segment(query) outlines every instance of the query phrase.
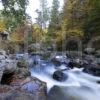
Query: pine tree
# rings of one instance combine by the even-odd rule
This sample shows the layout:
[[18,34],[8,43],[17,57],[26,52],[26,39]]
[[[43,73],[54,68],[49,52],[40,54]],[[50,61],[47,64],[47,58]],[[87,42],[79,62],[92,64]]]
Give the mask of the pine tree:
[[39,24],[42,29],[47,27],[47,25],[49,18],[49,9],[48,5],[47,0],[40,0],[40,9],[39,10],[37,9],[36,11],[38,15],[37,20],[38,25]]
[[100,33],[100,0],[91,0],[93,1],[90,0],[91,9],[88,15],[89,15],[87,19],[86,20],[85,25],[84,23],[84,28],[85,36],[86,40],[88,40],[95,36],[98,36]]
[[49,28],[49,32],[48,32],[51,36],[55,36],[57,28],[59,27],[59,1],[57,0],[53,0],[51,11],[50,19]]

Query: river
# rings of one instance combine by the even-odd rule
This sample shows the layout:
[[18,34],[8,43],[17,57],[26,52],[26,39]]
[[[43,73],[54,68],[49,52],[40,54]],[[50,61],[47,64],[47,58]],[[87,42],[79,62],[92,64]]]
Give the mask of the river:
[[[53,78],[53,74],[56,70],[60,69],[64,69],[69,66],[66,66],[66,64],[61,64],[57,69],[57,65],[56,67],[50,60],[44,60],[40,58],[42,57],[35,55],[37,56],[32,56],[30,59],[31,62],[35,60],[37,60],[37,63],[33,66],[32,64],[30,67],[31,75],[38,78],[39,79],[47,83],[47,90],[49,95],[49,99],[51,98],[53,100],[61,100],[60,98],[62,97],[62,100],[74,100],[74,99],[77,100],[99,100],[100,96],[100,84],[97,83],[97,81],[100,81],[100,77],[96,77],[85,73],[83,71],[82,73],[82,68],[78,69],[80,68],[69,69],[71,70],[65,70],[63,73],[67,75],[68,77],[65,81],[61,82],[54,79]],[[60,92],[62,92],[59,94],[64,94],[59,97],[58,90],[57,92],[55,88],[53,87],[58,86],[56,87],[60,88]],[[63,99],[63,96],[65,93],[66,95]],[[53,94],[52,93],[52,91],[56,91]],[[50,93],[51,94],[53,95],[51,97]],[[70,91],[70,92],[68,91],[69,89]],[[59,57],[58,55],[57,57]],[[76,97],[75,95],[76,93]]]

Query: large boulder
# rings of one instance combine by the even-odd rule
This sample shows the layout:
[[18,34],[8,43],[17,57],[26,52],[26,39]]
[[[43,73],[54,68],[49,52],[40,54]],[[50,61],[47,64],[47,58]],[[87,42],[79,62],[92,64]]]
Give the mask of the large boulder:
[[61,66],[63,64],[67,64],[68,59],[67,58],[65,55],[57,54],[52,56],[51,57],[51,62],[53,62],[53,64],[57,66]]
[[83,72],[85,72],[89,74],[91,74],[95,76],[99,76],[100,78],[100,67],[98,66],[93,65],[95,66],[92,65],[89,65],[85,68],[84,68]]
[[57,66],[61,66],[61,61],[60,61],[55,58],[53,58],[52,60],[51,58],[51,63],[52,61],[54,65]]
[[100,58],[100,50],[97,50],[95,56],[95,57]]
[[96,52],[95,53],[95,48],[85,48],[84,53],[87,54],[95,54]]
[[10,74],[15,72],[17,67],[16,68],[16,63],[12,61],[8,60],[3,60],[5,61],[0,62],[0,83],[1,81],[3,76],[5,73],[8,77],[9,75]]
[[78,59],[73,59],[68,63],[68,67],[72,69],[72,68],[77,67],[79,68],[82,67],[82,60],[81,60],[77,58]]
[[75,67],[75,63],[71,61],[68,63],[68,67],[72,69],[73,68]]
[[83,59],[85,60],[89,63],[95,62],[96,60],[95,56],[91,55],[85,55]]
[[16,68],[16,63],[10,63],[6,64],[3,72],[7,74],[15,72],[17,67]]
[[96,90],[96,91],[90,88],[91,87],[83,86],[79,87],[75,86],[77,87],[74,86],[70,87],[72,86],[68,87],[67,86],[65,87],[59,86],[55,86],[49,91],[48,96],[48,100],[99,100],[100,97],[99,92],[100,90]]
[[46,83],[43,82],[36,78],[32,77],[28,77],[26,78],[22,76],[18,75],[14,75],[11,84],[10,82],[10,86],[6,86],[2,85],[0,87],[0,100],[47,100],[46,96],[47,94],[46,87]]
[[55,71],[53,74],[53,79],[57,80],[58,81],[65,81],[68,77],[66,74],[61,71],[57,70],[59,71]]

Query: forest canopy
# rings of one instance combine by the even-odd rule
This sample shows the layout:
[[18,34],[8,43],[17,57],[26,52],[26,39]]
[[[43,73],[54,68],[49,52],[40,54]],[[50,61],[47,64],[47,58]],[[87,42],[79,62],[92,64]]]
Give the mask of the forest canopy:
[[[29,44],[38,42],[39,43],[46,43],[52,45],[54,42],[59,50],[61,49],[62,42],[66,40],[70,37],[77,37],[81,40],[82,40],[83,45],[87,45],[85,44],[94,37],[99,36],[100,34],[100,0],[64,0],[64,3],[62,9],[59,10],[60,6],[60,1],[58,0],[53,0],[52,5],[50,8],[48,5],[48,1],[46,0],[39,0],[40,2],[40,8],[36,10],[37,15],[36,22],[37,23],[33,23],[30,16],[26,13],[27,5],[28,7],[29,1],[27,0],[1,0],[2,6],[3,4],[3,8],[0,12],[0,31],[2,31],[7,30],[10,34],[11,40],[17,43],[22,42],[26,39],[28,40]],[[27,38],[24,37],[26,36],[25,34],[27,33]]]

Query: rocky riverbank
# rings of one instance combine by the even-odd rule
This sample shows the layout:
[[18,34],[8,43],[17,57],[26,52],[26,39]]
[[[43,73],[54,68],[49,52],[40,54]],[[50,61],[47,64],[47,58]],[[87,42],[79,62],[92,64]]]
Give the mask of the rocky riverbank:
[[83,68],[83,71],[89,74],[91,74],[95,76],[99,76],[100,78],[100,52],[95,50],[96,49],[90,48],[86,48],[82,54],[82,57],[77,57],[76,55],[76,58],[72,58],[69,63],[68,66],[71,68],[77,67],[78,68]]
[[43,82],[38,79],[33,77],[29,77],[25,78],[21,76],[15,75],[14,74],[12,81],[9,85],[0,85],[0,100],[46,100],[46,92],[47,94],[46,89],[46,83]]
[[[1,73],[0,77],[1,81],[0,79],[0,100],[47,100],[47,87],[45,82],[43,82],[36,78],[32,76],[31,75],[31,74],[27,65],[27,62],[25,60],[21,59],[16,61],[14,62],[16,63],[11,64],[11,62],[4,62],[4,63],[3,67],[2,65],[3,59],[2,61],[1,59],[0,75]],[[3,60],[5,61],[7,60],[5,59]],[[12,61],[11,59],[8,60]]]
[[[43,56],[38,54],[30,55],[28,59],[22,59],[26,57],[21,57],[24,55],[20,55],[20,57],[18,57],[18,55],[16,60],[14,56],[8,56],[8,58],[3,58],[3,60],[1,60],[0,74],[0,97],[1,100],[47,100],[48,97],[49,99],[50,100],[51,100],[50,98],[53,100],[58,100],[60,99],[55,99],[55,95],[58,95],[60,94],[56,94],[57,90],[54,90],[53,89],[53,93],[55,91],[55,94],[53,95],[53,99],[52,97],[52,90],[50,87],[48,93],[49,96],[47,96],[47,88],[48,84],[54,85],[61,84],[65,86],[66,86],[67,82],[65,81],[69,80],[73,80],[77,83],[80,84],[79,80],[77,78],[79,77],[76,75],[80,75],[84,72],[92,75],[93,76],[100,76],[100,70],[99,66],[100,64],[98,59],[96,58],[99,58],[99,54],[94,50],[90,49],[86,49],[83,54],[82,59],[78,56],[71,53],[71,55],[66,54],[62,55],[61,53],[57,53],[50,56],[48,60],[44,59],[45,55],[43,53]],[[75,68],[77,68],[81,71],[74,71],[76,72],[71,71]],[[70,76],[71,74],[75,75],[76,79],[77,80],[74,80],[74,76]],[[58,98],[62,98],[63,93],[62,95]],[[69,95],[67,92],[63,94],[65,94],[67,93],[69,97],[70,93]],[[96,82],[100,83],[99,82],[98,79]],[[37,73],[37,76],[35,76],[36,74],[34,73]],[[77,88],[77,90],[79,89],[80,91],[80,88]],[[75,83],[72,84],[76,85]],[[86,77],[90,78],[87,76],[86,76]],[[82,84],[83,86],[85,85],[83,84]],[[66,95],[65,98],[67,98]],[[72,99],[73,98],[69,99],[72,100]],[[40,76],[38,75],[41,74]],[[84,76],[83,74],[83,76],[82,79]],[[89,84],[91,85],[90,82]],[[31,73],[30,71],[31,69]],[[92,84],[94,84],[93,82]],[[76,88],[75,86],[74,88]],[[79,95],[81,95],[80,93]],[[81,69],[83,70],[80,70]],[[80,74],[77,74],[78,73]]]

